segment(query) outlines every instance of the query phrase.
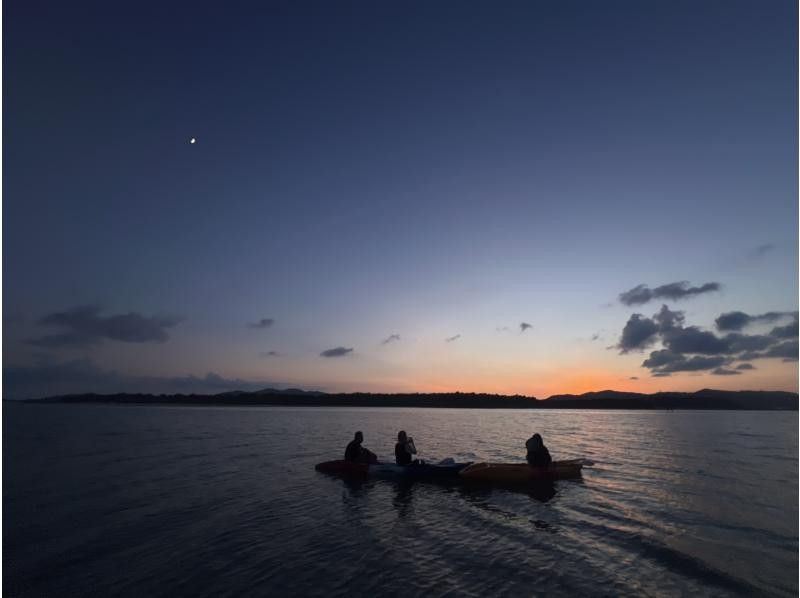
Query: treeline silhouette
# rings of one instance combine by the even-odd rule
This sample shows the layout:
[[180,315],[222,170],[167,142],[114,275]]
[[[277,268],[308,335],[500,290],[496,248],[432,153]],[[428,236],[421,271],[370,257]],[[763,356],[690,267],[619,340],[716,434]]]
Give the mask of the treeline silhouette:
[[328,393],[290,389],[285,391],[267,389],[254,392],[237,391],[212,395],[192,394],[80,394],[45,398],[27,401],[37,403],[176,404],[183,405],[263,405],[321,407],[420,407],[498,409],[663,409],[750,410],[798,410],[798,397],[797,393],[761,391],[724,391],[705,389],[694,393],[664,392],[649,394],[605,391],[573,395],[556,395],[542,401],[530,396],[456,392],[450,393],[401,393],[393,394],[371,393]]

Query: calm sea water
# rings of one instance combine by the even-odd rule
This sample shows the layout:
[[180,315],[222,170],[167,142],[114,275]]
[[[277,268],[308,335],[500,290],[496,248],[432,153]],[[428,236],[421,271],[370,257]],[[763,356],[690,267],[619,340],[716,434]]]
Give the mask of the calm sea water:
[[[798,595],[798,413],[717,412],[508,411],[415,409],[220,408],[8,405],[3,405],[3,584],[8,596],[98,596],[401,595],[405,596],[652,595]],[[356,429],[364,430],[365,446],[389,459],[396,431],[403,428],[413,436],[423,459],[521,461],[526,440],[534,430],[542,433],[554,458],[589,457],[597,463],[578,481],[564,481],[532,494],[420,482],[410,485],[378,480],[356,485],[315,472],[314,463],[339,457]]]

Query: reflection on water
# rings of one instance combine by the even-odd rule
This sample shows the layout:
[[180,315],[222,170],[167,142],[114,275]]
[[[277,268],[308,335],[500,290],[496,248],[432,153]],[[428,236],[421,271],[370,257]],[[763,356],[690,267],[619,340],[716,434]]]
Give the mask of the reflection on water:
[[[395,595],[687,595],[796,595],[798,566],[797,413],[706,412],[535,412],[375,409],[204,408],[5,405],[4,410],[4,587],[9,596],[78,595]],[[525,455],[524,440],[539,431],[556,459],[588,457],[597,463],[582,478],[519,490],[422,481],[342,480],[313,471],[316,462],[338,458],[356,428],[364,431],[366,447],[390,460],[398,428],[413,434],[421,458],[432,461],[451,456],[457,461],[522,461]]]

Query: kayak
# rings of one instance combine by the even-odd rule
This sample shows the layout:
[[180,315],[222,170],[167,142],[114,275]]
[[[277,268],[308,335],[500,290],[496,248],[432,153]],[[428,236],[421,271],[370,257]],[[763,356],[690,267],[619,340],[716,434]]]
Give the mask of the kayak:
[[404,466],[388,463],[381,463],[369,466],[369,475],[377,477],[399,478],[410,479],[447,479],[445,478],[457,479],[459,472],[469,465],[468,463],[457,463],[451,462],[443,464],[412,464]]
[[342,460],[335,460],[316,464],[315,469],[323,473],[345,477],[367,477],[369,466],[365,464]]
[[363,464],[340,460],[318,463],[314,468],[320,472],[343,477],[366,477],[416,479],[458,479],[459,472],[470,464],[467,463],[456,463],[451,460],[438,464],[414,464],[403,466],[391,463]]
[[489,483],[501,483],[518,484],[531,482],[580,478],[584,460],[577,459],[566,461],[555,461],[548,467],[532,467],[525,463],[515,464],[493,463],[475,463],[466,467],[459,472],[460,477],[466,481]]

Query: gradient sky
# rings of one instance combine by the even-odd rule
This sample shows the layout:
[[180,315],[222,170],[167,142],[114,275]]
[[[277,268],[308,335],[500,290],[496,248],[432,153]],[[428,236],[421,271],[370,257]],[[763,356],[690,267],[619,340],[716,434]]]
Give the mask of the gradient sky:
[[[790,1],[423,2],[98,3],[13,0],[4,3],[3,322],[5,397],[96,390],[224,390],[274,385],[349,391],[461,390],[532,394],[597,390],[798,389],[797,361],[754,356],[748,371],[728,354],[720,376],[710,368],[656,376],[641,363],[665,341],[654,336],[647,345],[621,354],[619,337],[633,313],[651,317],[664,304],[685,312],[685,324],[722,336],[713,321],[724,312],[789,312],[782,320],[755,322],[740,332],[767,335],[775,325],[789,325],[798,306],[797,4]],[[684,299],[625,306],[618,295],[643,283],[652,288],[679,281],[722,286]]]

